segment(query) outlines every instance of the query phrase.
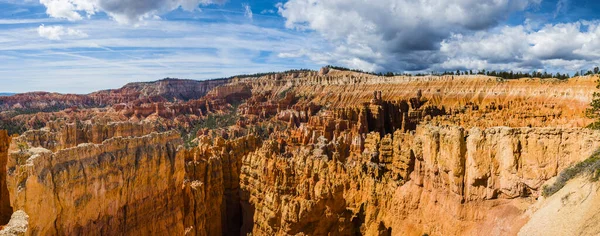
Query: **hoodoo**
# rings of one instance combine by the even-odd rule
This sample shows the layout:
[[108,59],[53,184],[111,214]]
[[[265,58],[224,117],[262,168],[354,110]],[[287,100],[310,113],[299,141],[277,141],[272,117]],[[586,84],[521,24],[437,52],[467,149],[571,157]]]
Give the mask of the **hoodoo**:
[[[10,118],[29,131],[10,137],[6,131],[0,131],[0,164],[5,167],[0,177],[0,216],[6,233],[30,235],[115,235],[439,235],[527,235],[553,229],[540,226],[560,218],[546,216],[559,212],[561,217],[572,217],[578,206],[593,206],[596,198],[556,205],[556,197],[545,193],[578,163],[592,161],[600,144],[600,132],[585,128],[593,120],[584,115],[593,96],[596,77],[578,77],[565,81],[527,78],[507,81],[485,76],[405,76],[385,77],[329,68],[321,71],[296,71],[249,78],[224,80],[211,89],[198,91],[188,99],[152,92],[153,83],[126,86],[127,94],[138,94],[142,99],[103,107],[87,107],[89,103],[73,101],[77,107],[58,111],[24,114]],[[595,197],[597,184],[583,175],[576,182],[564,181],[566,186],[555,194],[564,198],[583,197],[578,192],[580,187]],[[583,223],[561,230],[565,233],[598,233],[597,228]],[[170,79],[159,82],[165,88],[176,87],[185,82]],[[27,96],[20,96],[18,104],[30,104]],[[93,95],[82,95],[81,101],[94,100]],[[591,209],[583,216],[593,216],[598,211]],[[121,90],[113,90],[110,97],[117,97]],[[144,96],[166,97],[148,99]]]

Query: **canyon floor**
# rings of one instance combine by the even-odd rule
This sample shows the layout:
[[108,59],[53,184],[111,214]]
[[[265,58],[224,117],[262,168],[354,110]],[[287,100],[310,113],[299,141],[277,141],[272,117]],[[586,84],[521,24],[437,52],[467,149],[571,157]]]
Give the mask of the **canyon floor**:
[[600,186],[589,173],[576,175],[553,194],[545,194],[545,189],[557,182],[563,172],[594,156],[600,145],[600,132],[585,127],[594,121],[584,115],[596,90],[596,76],[577,77],[566,80],[528,78],[508,80],[483,75],[439,76],[381,76],[324,68],[319,71],[302,70],[206,81],[167,79],[154,82],[128,84],[121,88],[82,95],[39,92],[0,97],[0,123],[7,131],[0,131],[0,215],[1,235],[458,235],[600,235]]

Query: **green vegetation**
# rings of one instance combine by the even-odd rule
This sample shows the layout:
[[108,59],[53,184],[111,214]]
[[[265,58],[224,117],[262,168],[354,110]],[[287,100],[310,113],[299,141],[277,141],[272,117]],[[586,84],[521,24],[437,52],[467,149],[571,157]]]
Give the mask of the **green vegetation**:
[[239,118],[237,112],[239,104],[232,104],[233,108],[227,113],[223,114],[209,114],[205,119],[201,120],[194,124],[191,130],[181,129],[180,127],[180,132],[182,137],[184,141],[184,146],[187,148],[191,148],[195,146],[193,142],[199,130],[204,129],[209,129],[209,130],[221,128],[225,128],[230,126],[235,125]]
[[[588,124],[588,128],[597,130],[600,129],[600,93],[598,92],[594,92],[592,101],[590,104],[591,107],[586,110],[586,116],[589,118],[595,119],[596,121],[589,125]],[[600,80],[598,80],[596,88],[600,90]]]
[[260,77],[269,75],[282,74],[297,73],[306,72],[310,72],[313,70],[307,69],[296,69],[294,70],[289,70],[282,72],[270,72],[264,73],[248,74],[244,74],[232,76],[227,78],[223,78],[217,79],[216,80],[224,79],[243,78],[247,78]]
[[49,107],[41,108],[18,108],[10,111],[9,113],[12,117],[20,115],[23,115],[34,114],[42,112],[47,113],[58,112],[66,109],[72,107],[70,106],[62,105],[58,104],[60,105],[47,106]]
[[532,78],[540,78],[544,79],[553,78],[564,80],[572,77],[566,73],[564,74],[558,73],[554,74],[545,72],[534,71],[530,73],[526,72],[500,71],[490,71],[482,70],[475,72],[471,70],[467,71],[462,71],[458,70],[455,72],[449,72],[447,71],[441,74],[444,75],[485,75],[494,77],[498,77],[504,79],[509,79]]
[[23,142],[19,142],[17,145],[19,149],[20,152],[23,153],[29,149],[29,145],[27,143]]
[[368,72],[356,69],[352,69],[344,67],[329,65],[325,66],[330,69],[333,69],[343,71],[349,71],[368,74],[375,75],[379,75],[376,73],[372,72]]
[[24,123],[20,122],[13,121],[9,119],[0,119],[0,130],[7,130],[7,131],[9,135],[20,134],[26,131],[27,131],[27,129]]
[[595,151],[591,157],[577,164],[562,171],[559,175],[556,180],[553,184],[548,186],[544,186],[543,190],[542,195],[546,197],[550,196],[557,192],[565,186],[568,181],[578,176],[585,175],[590,175],[593,182],[597,181],[600,177],[600,150]]
[[289,92],[292,91],[293,87],[290,87],[286,89],[279,93],[277,96],[278,99],[284,99]]
[[[475,72],[472,70],[464,70],[438,72],[431,72],[427,74],[422,73],[410,74],[412,73],[381,72],[377,73],[371,72],[367,72],[360,70],[336,66],[328,65],[327,68],[339,70],[344,71],[350,71],[368,74],[388,77],[401,75],[408,76],[443,75],[484,75],[502,78],[503,79],[535,78],[540,78],[545,79],[550,78],[554,78],[562,80],[567,79],[572,77],[566,73],[565,74],[557,73],[556,74],[544,72],[534,71],[530,73],[526,72],[500,71],[492,71],[480,70]],[[595,74],[596,69],[595,67],[594,71],[589,71],[585,75]],[[579,76],[579,72],[575,75],[575,76]]]

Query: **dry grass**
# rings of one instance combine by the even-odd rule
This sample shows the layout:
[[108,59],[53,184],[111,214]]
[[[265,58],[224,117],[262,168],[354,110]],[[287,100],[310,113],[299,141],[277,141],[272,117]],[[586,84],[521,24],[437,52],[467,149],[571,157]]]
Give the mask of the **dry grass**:
[[550,185],[544,186],[542,194],[544,197],[548,197],[552,195],[557,192],[565,186],[568,181],[578,176],[585,175],[589,175],[592,181],[598,181],[600,174],[600,150],[596,150],[591,156],[591,157],[581,162],[562,171],[554,183]]

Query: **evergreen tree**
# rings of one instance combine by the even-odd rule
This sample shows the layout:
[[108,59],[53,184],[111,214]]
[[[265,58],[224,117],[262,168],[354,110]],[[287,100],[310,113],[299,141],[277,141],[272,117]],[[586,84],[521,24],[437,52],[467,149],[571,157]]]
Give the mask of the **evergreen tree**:
[[[590,118],[595,119],[595,121],[589,125],[588,124],[588,128],[595,129],[600,129],[600,93],[596,91],[593,95],[593,99],[590,105],[591,107],[586,110],[586,116]],[[600,81],[598,81],[598,85],[595,87],[600,90]]]

